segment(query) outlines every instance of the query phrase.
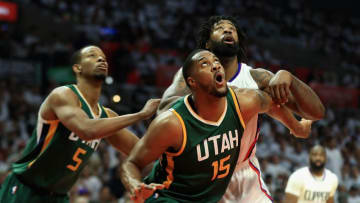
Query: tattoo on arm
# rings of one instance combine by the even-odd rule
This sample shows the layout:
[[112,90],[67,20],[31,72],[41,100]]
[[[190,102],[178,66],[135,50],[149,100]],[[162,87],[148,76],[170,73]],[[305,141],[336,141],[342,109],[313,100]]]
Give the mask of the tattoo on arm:
[[260,111],[263,112],[267,112],[270,108],[272,104],[272,100],[270,96],[265,92],[260,90],[255,90],[257,91],[257,95],[258,99],[260,102]]
[[254,69],[250,70],[251,76],[252,76],[254,80],[257,84],[260,90],[264,90],[268,85],[270,81],[274,75],[273,73],[264,69],[258,68],[259,69]]

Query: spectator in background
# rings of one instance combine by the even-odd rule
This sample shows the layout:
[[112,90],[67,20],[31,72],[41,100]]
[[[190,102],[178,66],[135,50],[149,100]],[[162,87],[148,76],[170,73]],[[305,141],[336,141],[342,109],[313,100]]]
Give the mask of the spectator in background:
[[326,150],[327,158],[327,168],[335,173],[337,177],[341,177],[341,168],[343,165],[343,159],[340,151],[337,146],[337,142],[336,137],[332,136],[333,137],[328,137],[327,142]]
[[324,167],[327,159],[325,150],[321,145],[317,145],[311,148],[309,156],[309,167],[304,167],[299,169],[292,174],[289,179],[286,187],[285,194],[285,198],[284,203],[302,203],[306,202],[323,203],[334,203],[334,198],[335,194],[338,184],[338,179],[336,175]]

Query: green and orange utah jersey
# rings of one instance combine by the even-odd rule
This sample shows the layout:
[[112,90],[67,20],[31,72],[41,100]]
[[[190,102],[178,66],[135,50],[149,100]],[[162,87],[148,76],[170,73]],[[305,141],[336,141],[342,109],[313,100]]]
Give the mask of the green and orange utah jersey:
[[[87,163],[91,155],[98,147],[101,140],[99,139],[88,141],[81,140],[81,139],[68,129],[58,120],[47,121],[41,118],[39,113],[37,122],[37,126],[32,135],[22,155],[21,159],[16,162],[12,165],[13,172],[19,176],[28,183],[47,190],[61,194],[67,193],[77,180],[82,170]],[[99,118],[107,118],[108,116],[106,110],[98,104],[99,112],[98,118],[92,111],[88,103],[75,84],[66,86],[74,91],[78,97],[83,111],[92,119]]]
[[166,189],[158,190],[146,202],[218,202],[224,194],[237,162],[240,149],[241,139],[245,126],[234,91],[229,88],[226,98],[227,101],[225,111],[217,122],[208,121],[203,119],[193,111],[189,102],[189,95],[175,103],[170,110],[176,115],[182,125],[183,133],[183,143],[181,149],[176,152],[165,152],[155,164],[152,171],[149,176],[145,178],[145,183],[160,183],[165,184]]

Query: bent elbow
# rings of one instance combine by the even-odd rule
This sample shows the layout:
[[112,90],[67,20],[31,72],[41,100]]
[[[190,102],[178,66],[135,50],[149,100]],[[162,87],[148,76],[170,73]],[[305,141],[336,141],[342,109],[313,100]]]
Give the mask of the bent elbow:
[[317,112],[315,116],[314,116],[316,120],[320,120],[324,118],[325,116],[325,111],[326,111],[324,106],[325,105],[321,104],[320,105]]

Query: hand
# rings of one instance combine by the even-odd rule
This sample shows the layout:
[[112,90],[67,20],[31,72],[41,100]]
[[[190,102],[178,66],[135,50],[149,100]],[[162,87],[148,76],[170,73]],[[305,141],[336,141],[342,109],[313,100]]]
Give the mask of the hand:
[[296,137],[301,138],[308,138],[311,132],[311,126],[313,122],[312,120],[309,120],[302,118],[300,122],[299,122],[301,126],[300,130],[298,131],[300,132],[289,132],[292,134]]
[[277,103],[278,105],[287,103],[288,102],[288,98],[290,94],[290,88],[292,80],[292,75],[290,72],[283,70],[279,70],[269,82],[269,86],[265,91],[269,93],[276,104]]
[[166,187],[162,184],[158,184],[152,183],[148,185],[143,183],[141,183],[135,187],[131,193],[130,198],[136,203],[142,203],[152,195],[156,190],[165,188]]
[[160,103],[160,99],[151,99],[147,101],[145,105],[141,111],[141,113],[143,113],[145,118],[143,119],[147,119],[151,117],[156,111]]

